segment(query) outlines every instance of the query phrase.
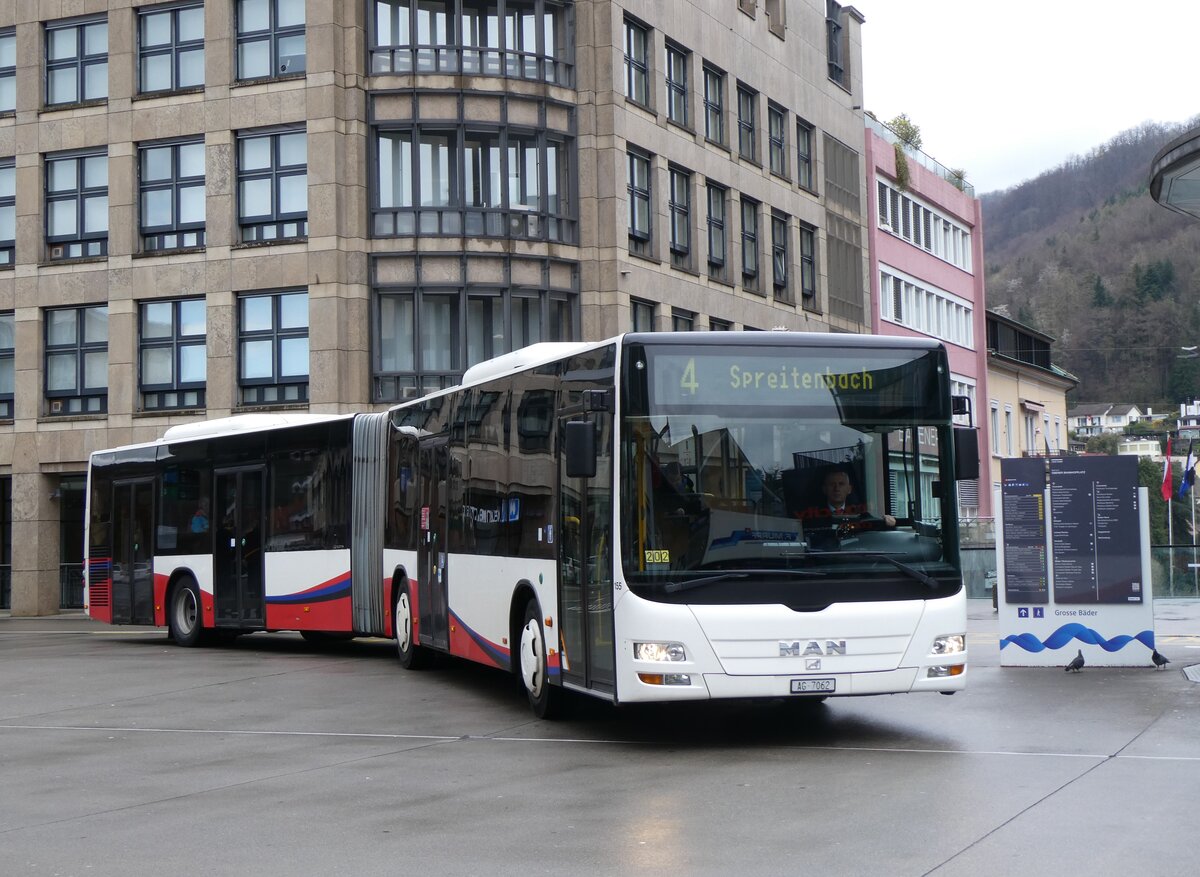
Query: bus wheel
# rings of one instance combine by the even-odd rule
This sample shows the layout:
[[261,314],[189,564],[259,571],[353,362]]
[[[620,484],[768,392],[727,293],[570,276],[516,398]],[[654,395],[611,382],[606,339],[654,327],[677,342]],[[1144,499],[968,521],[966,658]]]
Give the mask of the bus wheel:
[[401,666],[411,670],[423,669],[429,665],[431,656],[427,649],[418,645],[415,640],[412,606],[407,585],[400,589],[397,595],[394,614],[394,620],[398,655]]
[[525,619],[520,636],[520,659],[519,666],[521,681],[534,714],[539,718],[550,719],[561,717],[564,711],[565,692],[559,687],[551,685],[548,678],[548,662],[545,637],[538,602],[532,598],[526,606]]
[[187,576],[178,582],[172,593],[168,616],[168,627],[170,635],[178,646],[191,647],[199,645],[202,639],[203,631],[200,614],[200,602],[199,589],[195,581]]

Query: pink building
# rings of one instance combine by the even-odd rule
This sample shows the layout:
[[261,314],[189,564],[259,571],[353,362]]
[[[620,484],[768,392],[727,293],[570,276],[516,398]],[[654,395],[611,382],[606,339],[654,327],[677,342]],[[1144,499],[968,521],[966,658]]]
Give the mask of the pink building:
[[[989,426],[978,401],[988,399],[983,246],[981,204],[971,187],[921,151],[906,148],[907,182],[902,186],[897,168],[896,135],[884,125],[868,116],[865,142],[868,201],[872,332],[885,335],[933,337],[943,342],[948,350],[954,394],[970,397],[974,425],[979,428],[980,462],[990,459]],[[963,517],[991,517],[991,490],[976,483],[959,484],[960,512]]]

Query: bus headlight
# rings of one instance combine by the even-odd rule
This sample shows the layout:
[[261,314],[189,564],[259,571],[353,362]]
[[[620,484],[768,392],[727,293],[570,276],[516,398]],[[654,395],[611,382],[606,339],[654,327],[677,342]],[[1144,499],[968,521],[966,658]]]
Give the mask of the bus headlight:
[[965,649],[965,635],[961,634],[956,634],[952,635],[945,635],[937,637],[933,642],[931,650],[931,654],[936,655],[946,655],[962,653]]
[[686,653],[683,645],[676,642],[633,642],[633,655],[635,660],[662,662],[679,662],[687,660]]

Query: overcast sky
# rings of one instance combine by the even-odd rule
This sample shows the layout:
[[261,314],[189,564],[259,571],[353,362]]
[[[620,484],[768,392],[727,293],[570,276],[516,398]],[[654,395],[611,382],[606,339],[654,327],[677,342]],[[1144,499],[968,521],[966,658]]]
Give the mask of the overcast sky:
[[1090,0],[848,0],[864,15],[863,42],[864,107],[885,122],[904,112],[921,128],[924,151],[949,168],[963,168],[979,194],[1016,185],[1056,166],[1072,155],[1083,155],[1120,132],[1146,121],[1179,123],[1200,113],[1200,84],[1195,47],[1200,28],[1200,0]]

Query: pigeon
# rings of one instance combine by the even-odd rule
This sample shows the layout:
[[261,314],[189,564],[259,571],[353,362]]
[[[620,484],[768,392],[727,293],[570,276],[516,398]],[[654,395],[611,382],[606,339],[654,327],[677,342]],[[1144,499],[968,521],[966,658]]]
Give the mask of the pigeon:
[[1077,656],[1068,663],[1065,668],[1065,672],[1079,672],[1085,664],[1085,660],[1080,649],[1077,652]]
[[1155,666],[1156,670],[1165,667],[1165,665],[1169,663],[1168,659],[1156,650],[1154,650],[1151,656],[1151,660]]

